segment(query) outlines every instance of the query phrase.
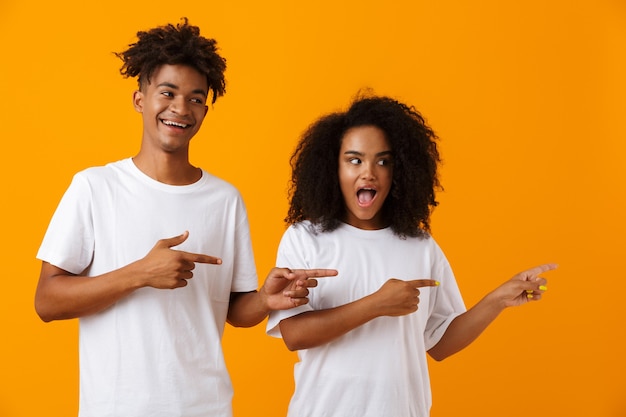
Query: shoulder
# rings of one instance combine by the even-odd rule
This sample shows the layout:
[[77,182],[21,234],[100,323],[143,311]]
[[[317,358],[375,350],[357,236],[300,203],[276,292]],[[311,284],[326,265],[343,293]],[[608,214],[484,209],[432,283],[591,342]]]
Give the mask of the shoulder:
[[221,178],[214,175],[203,169],[202,171],[203,175],[203,180],[204,186],[209,188],[213,191],[218,191],[224,195],[233,197],[241,200],[241,193],[234,185],[227,181]]
[[128,171],[128,162],[131,159],[127,159],[106,164],[107,165],[89,167],[78,172],[74,175],[74,179],[89,181],[95,181],[117,177],[120,172]]
[[283,234],[281,241],[281,246],[289,244],[295,244],[299,245],[306,244],[311,244],[320,240],[325,233],[323,233],[313,224],[310,221],[307,220],[289,225]]
[[420,238],[415,238],[419,243],[420,247],[419,249],[422,254],[424,258],[429,259],[433,266],[449,269],[449,263],[447,257],[442,249],[434,238],[430,235]]
[[300,237],[301,238],[318,239],[323,235],[325,236],[333,232],[322,232],[321,228],[307,220],[305,220],[300,222],[289,225],[285,231],[284,236]]
[[443,252],[441,248],[437,242],[431,235],[428,235],[420,239],[423,241],[422,244],[434,253],[443,254]]
[[79,189],[79,190],[96,189],[104,184],[112,181],[116,176],[114,169],[111,168],[111,163],[104,166],[99,166],[89,167],[75,173],[72,178],[68,191]]
[[417,248],[421,251],[427,253],[432,254],[432,256],[438,257],[443,256],[443,252],[437,241],[429,234],[421,237],[413,237],[404,239],[400,239]]
[[288,230],[292,230],[294,234],[295,233],[317,234],[322,233],[320,227],[316,225],[308,220],[304,220],[293,224],[289,226]]

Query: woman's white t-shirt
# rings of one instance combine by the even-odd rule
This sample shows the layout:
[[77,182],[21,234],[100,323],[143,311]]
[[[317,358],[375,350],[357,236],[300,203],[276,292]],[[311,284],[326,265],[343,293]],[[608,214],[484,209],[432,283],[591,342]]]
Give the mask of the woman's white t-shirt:
[[399,317],[379,317],[322,346],[298,351],[299,361],[295,366],[295,390],[289,406],[289,417],[428,417],[431,405],[431,394],[427,363],[426,352],[438,342],[452,320],[466,309],[448,261],[433,238],[399,238],[390,229],[374,230],[362,230],[345,224],[331,232],[319,232],[307,221],[290,227],[284,234],[278,251],[277,266],[293,268],[333,268],[339,270],[339,276],[318,279],[318,287],[310,289],[309,304],[290,310],[272,312],[267,325],[269,335],[280,337],[279,322],[284,319],[306,311],[328,309],[357,300],[375,292],[390,278],[405,280],[434,279],[440,282],[439,287],[422,287],[418,312]]

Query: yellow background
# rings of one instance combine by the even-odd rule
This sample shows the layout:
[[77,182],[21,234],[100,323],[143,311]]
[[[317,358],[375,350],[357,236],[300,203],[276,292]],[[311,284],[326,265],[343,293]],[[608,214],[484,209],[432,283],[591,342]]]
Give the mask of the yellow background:
[[[431,416],[625,416],[624,272],[626,128],[626,4],[623,0],[433,1],[324,0],[307,2],[279,1],[71,1],[39,2],[0,0],[0,83],[2,214],[2,286],[0,292],[0,417],[64,417],[77,415],[77,321],[42,324],[33,310],[33,296],[40,266],[35,254],[54,208],[76,170],[135,155],[140,141],[140,119],[130,105],[135,81],[120,78],[120,62],[113,54],[134,41],[136,31],[188,17],[208,36],[216,38],[228,63],[226,96],[217,102],[192,146],[192,162],[236,184],[248,205],[259,276],[263,277],[272,265],[284,224],[289,157],[301,131],[319,115],[345,107],[358,89],[366,87],[416,105],[441,137],[443,192],[433,218],[434,234],[449,258],[468,306],[514,273],[540,262],[559,262],[560,269],[549,274],[549,290],[542,302],[507,311],[467,350],[431,367],[434,404]],[[291,368],[296,356],[258,327],[251,329],[227,329],[224,344],[235,389],[235,416],[283,416],[293,387]]]

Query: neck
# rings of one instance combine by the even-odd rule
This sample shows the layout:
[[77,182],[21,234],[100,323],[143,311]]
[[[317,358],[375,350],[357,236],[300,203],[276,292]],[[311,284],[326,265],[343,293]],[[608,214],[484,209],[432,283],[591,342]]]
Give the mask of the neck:
[[201,170],[190,163],[187,156],[167,154],[149,155],[140,151],[133,159],[133,161],[139,170],[153,179],[160,182],[170,185],[188,185],[197,182],[202,176]]

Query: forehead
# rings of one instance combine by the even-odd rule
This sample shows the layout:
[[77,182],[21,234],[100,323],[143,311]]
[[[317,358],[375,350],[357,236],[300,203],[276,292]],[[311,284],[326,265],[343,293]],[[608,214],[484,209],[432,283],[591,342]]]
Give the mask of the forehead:
[[390,144],[386,137],[385,133],[379,128],[375,126],[368,125],[364,126],[354,127],[347,130],[342,138],[341,147],[341,153],[353,151],[365,154],[368,153],[378,153],[391,150]]
[[166,83],[181,88],[189,88],[193,90],[200,89],[204,91],[208,91],[208,85],[206,77],[193,67],[186,65],[174,65],[164,64],[155,69],[148,83],[148,87],[154,87]]

